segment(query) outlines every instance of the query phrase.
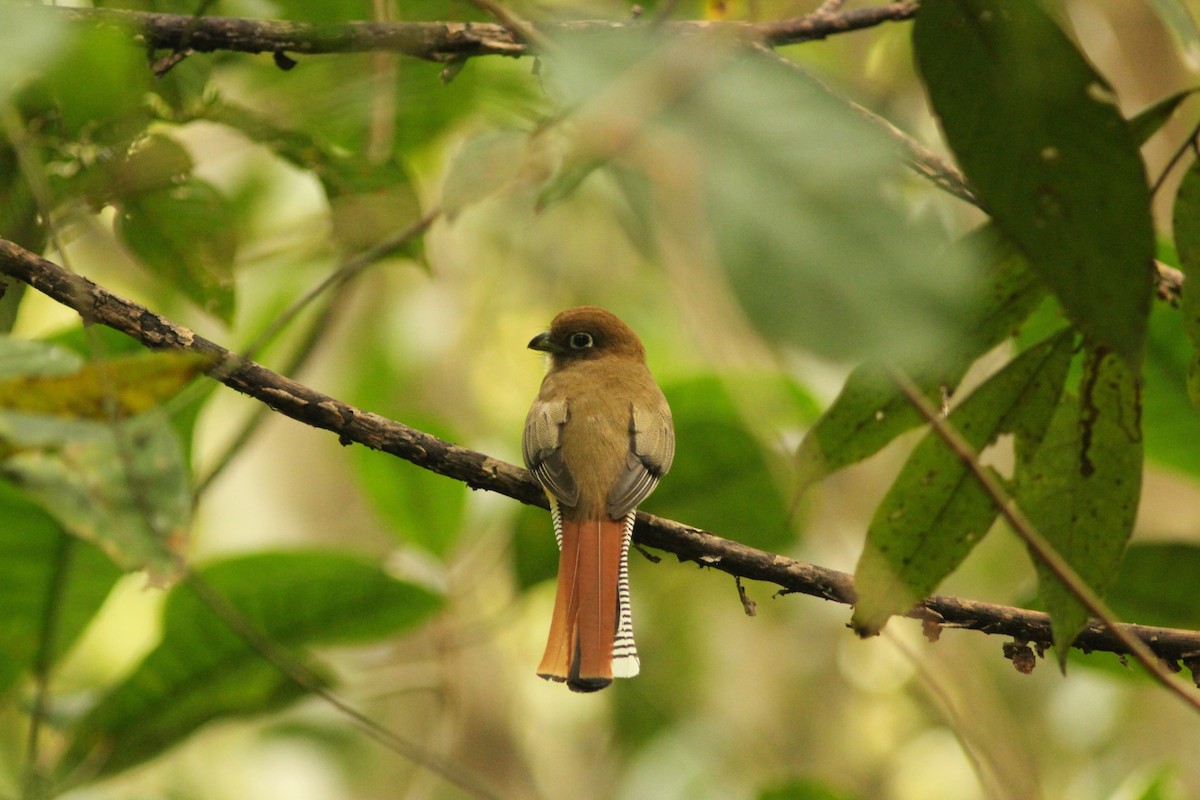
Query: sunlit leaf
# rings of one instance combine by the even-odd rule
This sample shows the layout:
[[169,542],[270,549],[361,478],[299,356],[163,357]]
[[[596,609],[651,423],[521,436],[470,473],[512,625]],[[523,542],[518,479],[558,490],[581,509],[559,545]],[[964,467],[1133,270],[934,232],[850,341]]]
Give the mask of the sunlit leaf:
[[933,0],[923,3],[915,24],[914,41],[918,65],[952,150],[998,226],[1022,250],[1056,294],[1069,315],[1089,339],[1123,357],[1135,370],[1141,361],[1152,283],[1153,233],[1146,176],[1135,137],[1119,112],[1111,89],[1035,0]]
[[[1120,356],[1090,349],[1086,358],[1079,399],[1066,397],[1054,417],[1043,440],[1028,462],[1018,461],[1016,500],[1035,527],[1096,593],[1103,595],[1112,581],[1132,530],[1140,496],[1142,472],[1141,391],[1140,383]],[[1068,648],[1087,620],[1087,610],[1035,555],[1039,584],[1039,594],[1049,615],[1060,664],[1065,659]]]
[[235,224],[226,201],[210,184],[194,179],[171,187],[149,191],[125,199],[121,204],[117,228],[120,237],[147,268],[180,290],[197,305],[228,323],[232,319],[235,301],[233,267],[236,250]]
[[0,552],[0,607],[5,611],[0,616],[0,692],[6,691],[20,674],[33,668],[40,650],[48,648],[47,666],[53,665],[73,643],[93,616],[121,573],[111,562],[95,548],[66,533],[52,517],[4,480],[0,482]]
[[[884,365],[869,362],[855,369],[848,377],[839,396],[806,435],[796,453],[796,493],[800,493],[830,473],[873,455],[896,437],[921,423],[922,418],[891,380]],[[931,364],[906,370],[931,402],[941,405],[943,392],[952,392],[970,364],[976,358],[1011,335],[1044,296],[1045,289],[1025,260],[999,239],[990,225],[970,237],[984,254],[990,268],[985,291],[979,294],[966,337],[956,337],[943,355]]]
[[[265,659],[222,618],[200,599],[189,581],[173,589],[164,610],[162,639],[125,680],[103,697],[74,727],[70,746],[60,767],[68,772],[86,761],[99,776],[111,775],[153,757],[179,743],[209,721],[260,714],[276,710],[307,693]],[[199,577],[261,635],[282,651],[307,664],[307,650],[315,645],[370,643],[420,623],[439,606],[438,598],[422,588],[392,578],[370,562],[336,551],[267,552],[229,559],[198,570]]]
[[72,374],[44,375],[28,375],[0,378],[0,411],[14,411],[104,421],[133,416],[155,407],[174,395],[212,363],[211,357],[189,352],[161,352],[89,362]]
[[[854,577],[858,597],[851,624],[860,634],[874,635],[892,615],[903,612],[931,592],[960,565],[991,527],[999,510],[971,470],[937,433],[930,430],[911,455],[874,514]],[[1074,336],[1063,333],[1021,354],[977,389],[950,414],[948,421],[978,453],[1002,435],[1022,427],[1029,438],[1040,438],[1054,412],[1072,354]]]

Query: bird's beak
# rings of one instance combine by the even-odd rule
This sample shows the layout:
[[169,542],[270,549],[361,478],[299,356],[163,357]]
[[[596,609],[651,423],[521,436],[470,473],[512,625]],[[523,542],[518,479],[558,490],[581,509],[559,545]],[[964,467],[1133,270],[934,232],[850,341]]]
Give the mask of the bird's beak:
[[557,349],[552,342],[549,332],[542,332],[536,336],[529,342],[528,347],[530,349],[551,353],[556,352]]

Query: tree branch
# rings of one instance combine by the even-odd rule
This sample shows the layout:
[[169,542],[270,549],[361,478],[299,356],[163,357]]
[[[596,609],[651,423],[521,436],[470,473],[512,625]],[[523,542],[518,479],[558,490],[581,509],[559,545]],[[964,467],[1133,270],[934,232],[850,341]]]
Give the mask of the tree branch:
[[[530,505],[547,506],[546,496],[523,469],[342,402],[289,379],[232,352],[13,243],[0,238],[0,272],[25,283],[79,313],[85,321],[103,324],[127,335],[153,349],[181,349],[209,355],[218,361],[210,371],[211,377],[303,423],[336,433],[343,444],[358,443],[405,459],[418,466],[462,482],[472,488],[496,492]],[[852,578],[849,574],[759,550],[693,527],[640,511],[635,532],[636,542],[673,553],[680,559],[740,577],[775,583],[786,593],[801,593],[848,605],[856,601]],[[1051,645],[1049,617],[1041,612],[934,594],[907,614],[924,622],[931,639],[940,627],[962,628],[1010,637],[1022,645],[1034,643],[1040,651]],[[1200,672],[1200,632],[1122,623],[1119,628],[1143,642],[1171,667],[1182,661],[1195,675]],[[1113,631],[1093,620],[1072,646],[1087,652],[1100,651],[1127,654],[1128,649]]]
[[[45,10],[31,9],[29,13],[53,13],[70,23],[92,27],[113,27],[134,32],[135,39],[151,50],[307,54],[388,51],[434,61],[458,61],[468,57],[487,55],[525,56],[533,53],[527,41],[502,24],[473,22],[356,22],[328,24],[222,17],[202,17],[105,9],[57,8]],[[917,11],[917,2],[895,2],[880,6],[842,11],[820,11],[797,18],[759,23],[724,21],[669,21],[658,24],[664,30],[682,34],[713,30],[729,31],[773,47],[804,42],[911,18]],[[549,38],[566,34],[645,29],[652,23],[641,21],[619,22],[596,20],[536,23],[531,29]]]

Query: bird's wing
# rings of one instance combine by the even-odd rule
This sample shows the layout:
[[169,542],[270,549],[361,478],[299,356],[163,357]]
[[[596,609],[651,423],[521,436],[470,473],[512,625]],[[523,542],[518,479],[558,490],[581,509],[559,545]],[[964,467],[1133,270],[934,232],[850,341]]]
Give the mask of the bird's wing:
[[658,481],[670,468],[674,454],[674,435],[672,419],[669,407],[664,402],[659,406],[649,408],[632,406],[630,417],[630,447],[624,468],[618,476],[607,498],[607,513],[614,519],[620,519],[633,510],[655,487]]
[[569,415],[566,401],[547,401],[537,400],[532,406],[527,417],[523,438],[523,456],[527,467],[542,486],[561,503],[569,507],[575,506],[579,500],[579,489],[564,460],[561,445],[561,431]]

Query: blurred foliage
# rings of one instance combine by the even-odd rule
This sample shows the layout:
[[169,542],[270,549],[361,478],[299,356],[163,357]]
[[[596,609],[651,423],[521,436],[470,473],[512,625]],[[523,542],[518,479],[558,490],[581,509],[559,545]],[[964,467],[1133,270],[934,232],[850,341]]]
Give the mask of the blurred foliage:
[[[0,793],[13,797],[284,796],[281,775],[302,775],[309,797],[462,796],[459,789],[355,738],[326,707],[297,702],[319,687],[337,687],[371,718],[401,733],[416,763],[449,764],[509,797],[793,800],[1200,796],[1200,776],[1177,705],[1112,657],[1071,656],[1094,669],[1016,675],[990,636],[948,633],[932,648],[890,617],[936,589],[1013,603],[1038,592],[1063,645],[1083,623],[1079,603],[994,523],[996,508],[893,382],[901,368],[960,431],[1086,582],[1131,621],[1197,629],[1200,307],[1186,290],[1178,309],[1151,298],[1155,220],[1161,258],[1191,276],[1200,266],[1200,168],[1186,163],[1151,197],[1159,175],[1194,124],[1198,34],[1187,2],[923,0],[916,21],[763,53],[717,32],[672,38],[654,25],[563,35],[537,59],[480,58],[449,65],[374,53],[298,56],[286,72],[268,54],[192,53],[159,77],[126,31],[60,24],[54,12],[0,3],[0,234],[331,395],[480,451],[513,460],[539,366],[523,346],[562,306],[609,305],[638,329],[675,416],[678,458],[644,509],[768,551],[845,567],[860,553],[855,627],[890,635],[860,642],[846,633],[847,612],[671,559],[630,558],[642,675],[587,699],[535,681],[557,560],[549,516],[284,420],[259,421],[252,405],[202,377],[208,361],[157,352],[64,314],[36,292],[5,284],[0,307],[0,685]],[[98,7],[272,18],[325,24],[374,19],[487,20],[474,2],[132,0]],[[950,199],[906,169],[904,148],[839,93],[925,138],[954,155],[986,213]],[[699,1],[645,4],[644,17],[776,20],[816,4]],[[625,4],[512,4],[525,19],[629,19]],[[338,270],[436,208],[440,222],[367,270]],[[291,313],[315,285],[342,274],[354,279]],[[261,657],[265,648],[309,677],[303,686]]]

